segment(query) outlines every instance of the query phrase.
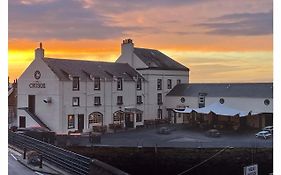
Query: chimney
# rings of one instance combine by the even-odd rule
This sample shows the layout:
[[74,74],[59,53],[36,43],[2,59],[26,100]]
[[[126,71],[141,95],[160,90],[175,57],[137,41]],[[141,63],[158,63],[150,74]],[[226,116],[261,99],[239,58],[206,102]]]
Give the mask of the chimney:
[[121,45],[121,56],[122,58],[126,58],[125,61],[126,59],[126,63],[127,63],[133,67],[134,67],[133,53],[134,51],[134,44],[132,39],[124,39]]
[[42,45],[41,41],[40,44],[39,48],[35,49],[35,59],[43,59],[44,57],[44,50],[42,46]]
[[134,49],[134,44],[132,39],[127,39],[123,40],[123,41],[121,45],[121,52],[122,56],[124,54],[132,54]]

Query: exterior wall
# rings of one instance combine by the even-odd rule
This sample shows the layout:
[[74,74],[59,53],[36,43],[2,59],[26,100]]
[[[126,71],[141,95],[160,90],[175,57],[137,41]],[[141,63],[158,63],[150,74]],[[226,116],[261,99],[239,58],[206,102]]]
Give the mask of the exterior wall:
[[[222,98],[224,99],[224,104],[227,106],[244,111],[246,112],[251,111],[254,113],[272,113],[273,111],[273,99],[271,98],[256,98],[238,97],[210,97],[206,96],[205,101],[205,106],[207,106],[214,103],[219,103],[219,100]],[[166,107],[175,109],[176,108],[182,108],[187,107],[194,108],[198,108],[198,97],[182,97],[185,98],[185,102],[181,104],[180,98],[181,100],[182,96],[167,96],[166,98],[167,100],[165,104]],[[264,99],[270,99],[270,103],[267,107],[264,103]]]
[[[166,95],[170,90],[172,90],[167,88],[167,80],[170,79],[172,80],[172,88],[177,85],[177,80],[180,79],[182,83],[188,83],[189,79],[188,72],[186,71],[161,70],[160,70],[140,70],[138,71],[142,74],[146,81],[145,82],[145,101],[144,106],[145,104],[145,109],[144,116],[146,120],[154,119],[158,117],[157,115],[159,107],[161,110],[162,108],[162,117],[164,118],[167,116],[166,109],[167,106],[165,104],[167,100]],[[157,93],[162,93],[162,97],[163,105],[160,105],[160,108],[157,102]],[[162,79],[162,90],[157,90],[157,79]]]
[[118,63],[127,63],[132,67],[136,69],[139,68],[148,68],[148,66],[133,53],[133,49],[131,52],[131,49],[129,53],[127,53],[121,54],[117,60],[115,61]]
[[[42,59],[35,59],[25,71],[21,76],[18,81],[18,108],[24,107],[28,107],[28,95],[35,95],[35,113],[51,130],[56,131],[61,131],[61,123],[59,119],[60,115],[59,114],[60,107],[59,96],[59,81],[58,79],[45,63]],[[18,110],[17,116],[26,116],[26,126],[34,126],[35,124],[28,114],[22,110]],[[45,88],[29,88],[30,83],[36,82],[45,83]],[[34,73],[36,70],[40,70],[41,75],[40,79],[36,80],[34,77]],[[52,102],[47,104],[42,101],[47,98],[51,96]]]
[[[63,107],[62,115],[63,121],[63,128],[65,128],[63,132],[67,133],[68,131],[77,130],[78,128],[78,114],[84,114],[84,129],[92,128],[89,125],[89,115],[93,112],[100,112],[103,116],[103,121],[102,125],[107,126],[113,123],[113,115],[115,112],[120,110],[125,111],[125,107],[137,108],[142,111],[144,110],[144,104],[136,104],[136,95],[143,95],[143,90],[139,91],[136,91],[136,82],[132,81],[123,81],[123,90],[121,91],[117,90],[117,81],[107,80],[102,79],[101,82],[100,90],[94,90],[94,82],[90,80],[86,82],[80,82],[80,91],[72,91],[72,81],[61,82],[63,88],[62,89],[63,98],[62,101],[64,102]],[[75,128],[71,129],[67,129],[68,125],[67,117],[70,113],[75,115]],[[72,97],[79,97],[80,106],[76,107],[72,106]],[[98,95],[101,99],[101,106],[94,106],[94,97]],[[117,96],[123,96],[123,105],[117,105]],[[142,125],[144,122],[140,122],[135,125]]]

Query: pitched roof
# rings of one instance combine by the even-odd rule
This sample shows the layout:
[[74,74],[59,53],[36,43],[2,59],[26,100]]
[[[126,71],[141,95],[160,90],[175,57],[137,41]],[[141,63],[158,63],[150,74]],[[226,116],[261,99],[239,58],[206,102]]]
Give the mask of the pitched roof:
[[148,69],[152,69],[169,70],[181,70],[188,71],[189,69],[183,65],[177,62],[171,58],[161,52],[157,50],[142,48],[134,48],[134,54],[138,56],[148,67]]
[[82,80],[80,81],[85,81],[86,79],[90,79],[90,76],[104,78],[112,79],[114,77],[120,77],[124,78],[125,82],[127,80],[133,80],[133,77],[142,77],[138,72],[126,63],[115,63],[107,62],[93,61],[77,60],[63,59],[47,58],[42,59],[57,76],[60,80],[70,80],[69,75],[73,76],[71,77],[77,76]]
[[187,96],[196,97],[201,93],[206,93],[208,98],[209,97],[243,97],[262,98],[260,97],[269,98],[273,98],[273,83],[209,83],[203,84],[179,84],[174,87],[167,95],[168,96]]

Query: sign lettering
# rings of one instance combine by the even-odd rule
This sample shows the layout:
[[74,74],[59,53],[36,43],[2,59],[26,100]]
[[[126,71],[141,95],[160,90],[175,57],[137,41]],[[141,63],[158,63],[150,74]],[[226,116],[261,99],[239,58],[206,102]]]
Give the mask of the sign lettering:
[[29,87],[32,88],[46,88],[46,87],[45,83],[43,83],[36,81],[37,82],[33,82],[29,84]]

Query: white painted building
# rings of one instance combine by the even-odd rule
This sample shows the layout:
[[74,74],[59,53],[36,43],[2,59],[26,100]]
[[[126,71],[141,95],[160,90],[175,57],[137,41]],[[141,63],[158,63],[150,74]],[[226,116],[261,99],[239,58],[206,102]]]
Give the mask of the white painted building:
[[[215,83],[203,84],[198,84],[182,84],[178,85],[171,91],[167,94],[165,106],[172,111],[172,109],[182,109],[186,107],[193,109],[207,106],[216,103],[220,103],[232,108],[247,112],[251,112],[251,114],[259,114],[258,117],[253,115],[250,119],[255,122],[247,122],[255,128],[260,128],[266,125],[272,125],[273,119],[273,83]],[[182,123],[184,118],[179,115],[175,115],[171,112],[169,117],[176,123]]]
[[169,91],[178,84],[183,83],[189,83],[189,69],[186,67],[175,61],[158,50],[142,48],[135,48],[132,40],[128,39],[123,41],[121,45],[121,54],[116,62],[121,63],[127,63],[137,70],[145,79],[144,90],[144,115],[146,119],[152,119],[159,118],[161,119],[167,117],[167,112],[166,107],[164,104],[166,100],[166,96]]
[[68,133],[69,131],[90,129],[99,126],[107,128],[116,125],[133,128],[143,125],[144,120],[160,118],[164,118],[166,109],[163,105],[166,94],[178,83],[188,82],[188,69],[157,50],[134,48],[132,40],[128,39],[123,41],[121,50],[122,52],[116,63],[49,58],[45,57],[42,45],[35,50],[35,58],[18,80],[18,127],[42,126],[47,128],[60,134]]

